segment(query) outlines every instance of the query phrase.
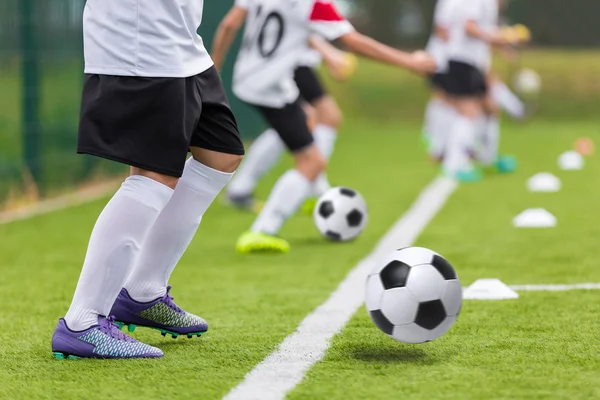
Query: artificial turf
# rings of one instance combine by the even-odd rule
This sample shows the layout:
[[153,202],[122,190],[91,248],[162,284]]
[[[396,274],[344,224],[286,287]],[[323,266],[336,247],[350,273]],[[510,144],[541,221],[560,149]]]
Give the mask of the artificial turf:
[[[298,323],[330,294],[347,273],[366,254],[437,173],[419,148],[420,116],[426,94],[420,81],[366,64],[351,84],[335,88],[347,117],[329,173],[331,183],[355,188],[365,196],[370,210],[369,226],[356,242],[335,245],[320,238],[309,217],[298,215],[281,232],[292,243],[292,253],[281,256],[240,256],[233,251],[236,237],[250,226],[253,216],[229,209],[217,201],[206,216],[198,234],[172,277],[173,293],[179,305],[206,318],[211,325],[207,335],[192,340],[163,338],[157,331],[138,329],[133,336],[165,350],[165,359],[134,361],[57,361],[51,358],[50,340],[57,319],[65,313],[74,290],[93,223],[107,200],[0,226],[0,369],[0,399],[93,398],[105,395],[115,399],[186,399],[197,395],[204,399],[221,398],[297,327]],[[311,370],[303,383],[290,394],[290,398],[314,399],[395,398],[418,399],[599,398],[600,379],[595,318],[600,308],[600,292],[575,291],[551,293],[522,293],[520,300],[501,302],[467,302],[456,326],[440,340],[417,347],[396,343],[377,330],[362,309],[335,340],[325,359]],[[547,115],[526,125],[506,124],[503,149],[519,157],[520,169],[513,176],[488,175],[483,183],[461,186],[417,242],[450,258],[465,284],[484,277],[497,277],[511,284],[600,282],[600,272],[595,270],[600,217],[596,210],[600,195],[595,182],[600,165],[592,156],[582,172],[558,172],[555,158],[581,136],[598,137],[597,121],[577,115]],[[558,217],[557,229],[516,231],[509,222],[518,213],[528,207],[546,207]],[[563,191],[553,194],[528,194],[525,179],[540,171],[555,172],[563,181]],[[257,195],[264,198],[279,173],[289,166],[289,158],[262,182]],[[572,94],[569,98],[584,102],[587,97]]]

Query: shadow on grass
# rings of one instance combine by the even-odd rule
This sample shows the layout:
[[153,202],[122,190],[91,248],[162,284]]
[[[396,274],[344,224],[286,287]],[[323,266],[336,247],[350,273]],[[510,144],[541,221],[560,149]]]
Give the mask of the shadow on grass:
[[293,246],[302,247],[308,247],[341,246],[350,246],[354,243],[352,241],[346,242],[337,242],[318,236],[314,236],[308,237],[302,236],[304,237],[290,237],[289,239]]
[[428,365],[436,363],[436,358],[422,348],[405,346],[393,347],[382,346],[381,347],[362,345],[349,350],[350,355],[355,359],[366,362],[393,363],[400,363],[423,364]]

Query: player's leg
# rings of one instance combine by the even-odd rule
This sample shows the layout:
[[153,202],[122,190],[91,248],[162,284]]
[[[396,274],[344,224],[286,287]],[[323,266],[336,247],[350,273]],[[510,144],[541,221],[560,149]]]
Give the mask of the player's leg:
[[452,124],[453,119],[456,113],[454,109],[447,98],[447,95],[444,88],[446,78],[446,74],[436,74],[432,79],[433,92],[432,97],[427,106],[426,110],[424,131],[423,136],[426,142],[429,157],[435,162],[440,162],[443,158],[446,146],[449,136],[449,131],[448,127]]
[[[333,154],[338,136],[339,129],[342,123],[343,116],[338,104],[332,96],[327,94],[311,102],[317,113],[317,124],[313,132],[317,146],[327,161],[330,159]],[[319,197],[331,188],[325,172],[316,179],[313,189],[313,195]]]
[[261,178],[276,165],[285,149],[285,146],[274,129],[269,128],[254,140],[248,149],[246,157],[228,187],[226,192],[229,203],[238,208],[253,211],[257,211],[257,203],[254,197],[254,192],[257,185]]
[[202,318],[185,311],[175,304],[170,294],[168,284],[171,274],[197,232],[203,216],[214,200],[229,181],[241,161],[244,150],[237,128],[235,119],[229,106],[218,75],[213,68],[190,79],[189,84],[193,91],[201,93],[202,103],[202,113],[190,141],[192,157],[187,160],[182,176],[169,202],[159,215],[142,247],[141,253],[112,310],[118,322],[129,325],[131,331],[137,326],[151,327],[174,337],[181,335],[198,336],[209,328]]
[[527,109],[525,105],[518,96],[513,93],[510,89],[502,80],[495,76],[492,76],[490,80],[490,94],[494,101],[514,119],[521,120],[527,116]]
[[[328,162],[334,151],[336,141],[339,129],[342,123],[343,117],[342,113],[337,103],[333,97],[328,94],[325,87],[314,69],[306,66],[301,66],[295,72],[295,81],[300,91],[302,98],[313,106],[316,116],[316,124],[312,130],[317,147]],[[331,188],[328,178],[324,171],[314,182],[311,197],[307,199],[302,208],[304,213],[311,215],[317,202],[318,198]]]
[[506,155],[499,155],[500,131],[500,109],[493,96],[489,95],[485,97],[483,104],[484,108],[484,113],[483,122],[479,133],[480,137],[478,141],[480,145],[475,154],[478,161],[485,167],[493,167],[502,173],[510,173],[515,171],[517,164],[515,157]]
[[239,239],[236,246],[237,251],[242,253],[259,252],[289,252],[289,244],[284,240],[276,237],[284,223],[300,206],[305,199],[310,196],[313,184],[319,175],[325,170],[326,161],[319,150],[306,123],[306,117],[299,100],[294,103],[286,105],[283,109],[260,108],[265,117],[281,136],[286,145],[293,155],[295,167],[282,175],[276,183],[265,205],[249,231],[243,234]]
[[449,129],[449,134],[442,166],[445,174],[466,182],[473,182],[481,179],[481,173],[473,166],[472,157],[474,152],[479,123],[483,110],[483,98],[487,91],[486,79],[482,72],[473,66],[462,62],[450,61],[448,65],[448,75],[446,85],[449,100],[456,112]]
[[64,319],[60,320],[53,337],[52,348],[57,358],[74,357],[120,358],[127,357],[161,357],[162,351],[142,344],[116,331],[116,327],[110,317],[111,308],[126,280],[145,240],[159,215],[169,201],[183,168],[187,151],[186,124],[183,113],[185,79],[140,78],[99,75],[88,75],[84,84],[78,151],[118,161],[132,165],[131,173],[99,216],[91,235],[82,271],[71,306]]
[[453,99],[452,103],[456,110],[457,114],[450,128],[450,132],[442,165],[445,173],[462,181],[473,181],[479,179],[478,175],[474,168],[471,157],[475,148],[475,143],[479,119],[482,111],[480,98],[462,97],[461,98]]
[[[243,163],[237,171],[234,177],[227,188],[227,197],[229,202],[233,205],[241,209],[249,210],[255,212],[259,212],[262,204],[255,199],[254,192],[256,186],[262,177],[276,165],[286,147],[275,129],[269,128],[254,141],[248,150]],[[308,102],[303,105],[306,114],[309,127],[312,132],[317,124],[317,114],[315,110]],[[300,91],[302,96],[304,86],[299,85]]]

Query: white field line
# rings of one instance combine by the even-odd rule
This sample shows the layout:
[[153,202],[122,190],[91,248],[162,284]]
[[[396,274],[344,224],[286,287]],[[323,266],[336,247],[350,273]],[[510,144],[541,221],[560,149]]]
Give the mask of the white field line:
[[513,285],[510,286],[513,290],[518,291],[561,291],[584,290],[600,290],[600,283],[583,283],[579,284],[551,284]]
[[364,291],[365,279],[376,263],[395,249],[412,245],[417,237],[440,210],[457,187],[456,182],[445,178],[438,178],[426,188],[408,211],[395,224],[381,240],[373,251],[355,267],[332,294],[327,301],[318,307],[302,321],[296,331],[286,338],[277,349],[246,375],[245,379],[225,396],[225,400],[275,400],[284,399],[286,395],[300,383],[311,366],[323,358],[334,335],[340,332],[364,301]]
[[9,223],[14,221],[28,219],[40,215],[95,201],[108,195],[114,193],[122,179],[118,181],[112,181],[100,184],[65,195],[51,199],[41,201],[32,205],[12,210],[0,212],[0,225]]

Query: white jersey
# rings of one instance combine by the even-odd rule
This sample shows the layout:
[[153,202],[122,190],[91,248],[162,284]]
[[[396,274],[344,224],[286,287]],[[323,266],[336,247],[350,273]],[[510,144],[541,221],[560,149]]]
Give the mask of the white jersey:
[[203,7],[203,0],[153,0],[149,2],[141,0],[87,0],[83,17],[85,69],[85,73],[124,76],[165,77],[189,77],[205,71],[213,65],[212,61],[197,31],[202,19]]
[[430,54],[435,60],[438,67],[438,71],[444,71],[447,67],[447,54],[449,42],[438,36],[435,32],[435,28],[439,26],[450,30],[452,23],[451,16],[452,18],[452,0],[437,0],[434,13],[434,18],[433,22],[434,26],[434,31],[429,40],[425,51]]
[[320,52],[314,49],[309,46],[307,46],[303,53],[301,57],[298,65],[312,68],[316,68],[322,64],[323,58]]
[[283,108],[286,104],[293,103],[299,96],[299,91],[294,81],[294,72],[306,53],[307,45],[310,35],[315,34],[331,41],[353,31],[352,25],[340,15],[331,1],[327,0],[236,0],[236,6],[245,8],[248,12],[242,48],[237,58],[234,70],[233,92],[242,100],[251,104],[273,108]]
[[452,23],[448,53],[448,59],[464,62],[472,65],[486,72],[490,69],[492,58],[491,48],[490,44],[479,39],[467,35],[465,25],[467,21],[472,20],[476,22],[483,31],[490,33],[498,28],[499,12],[499,4],[498,0],[451,0],[453,4],[451,13]]

